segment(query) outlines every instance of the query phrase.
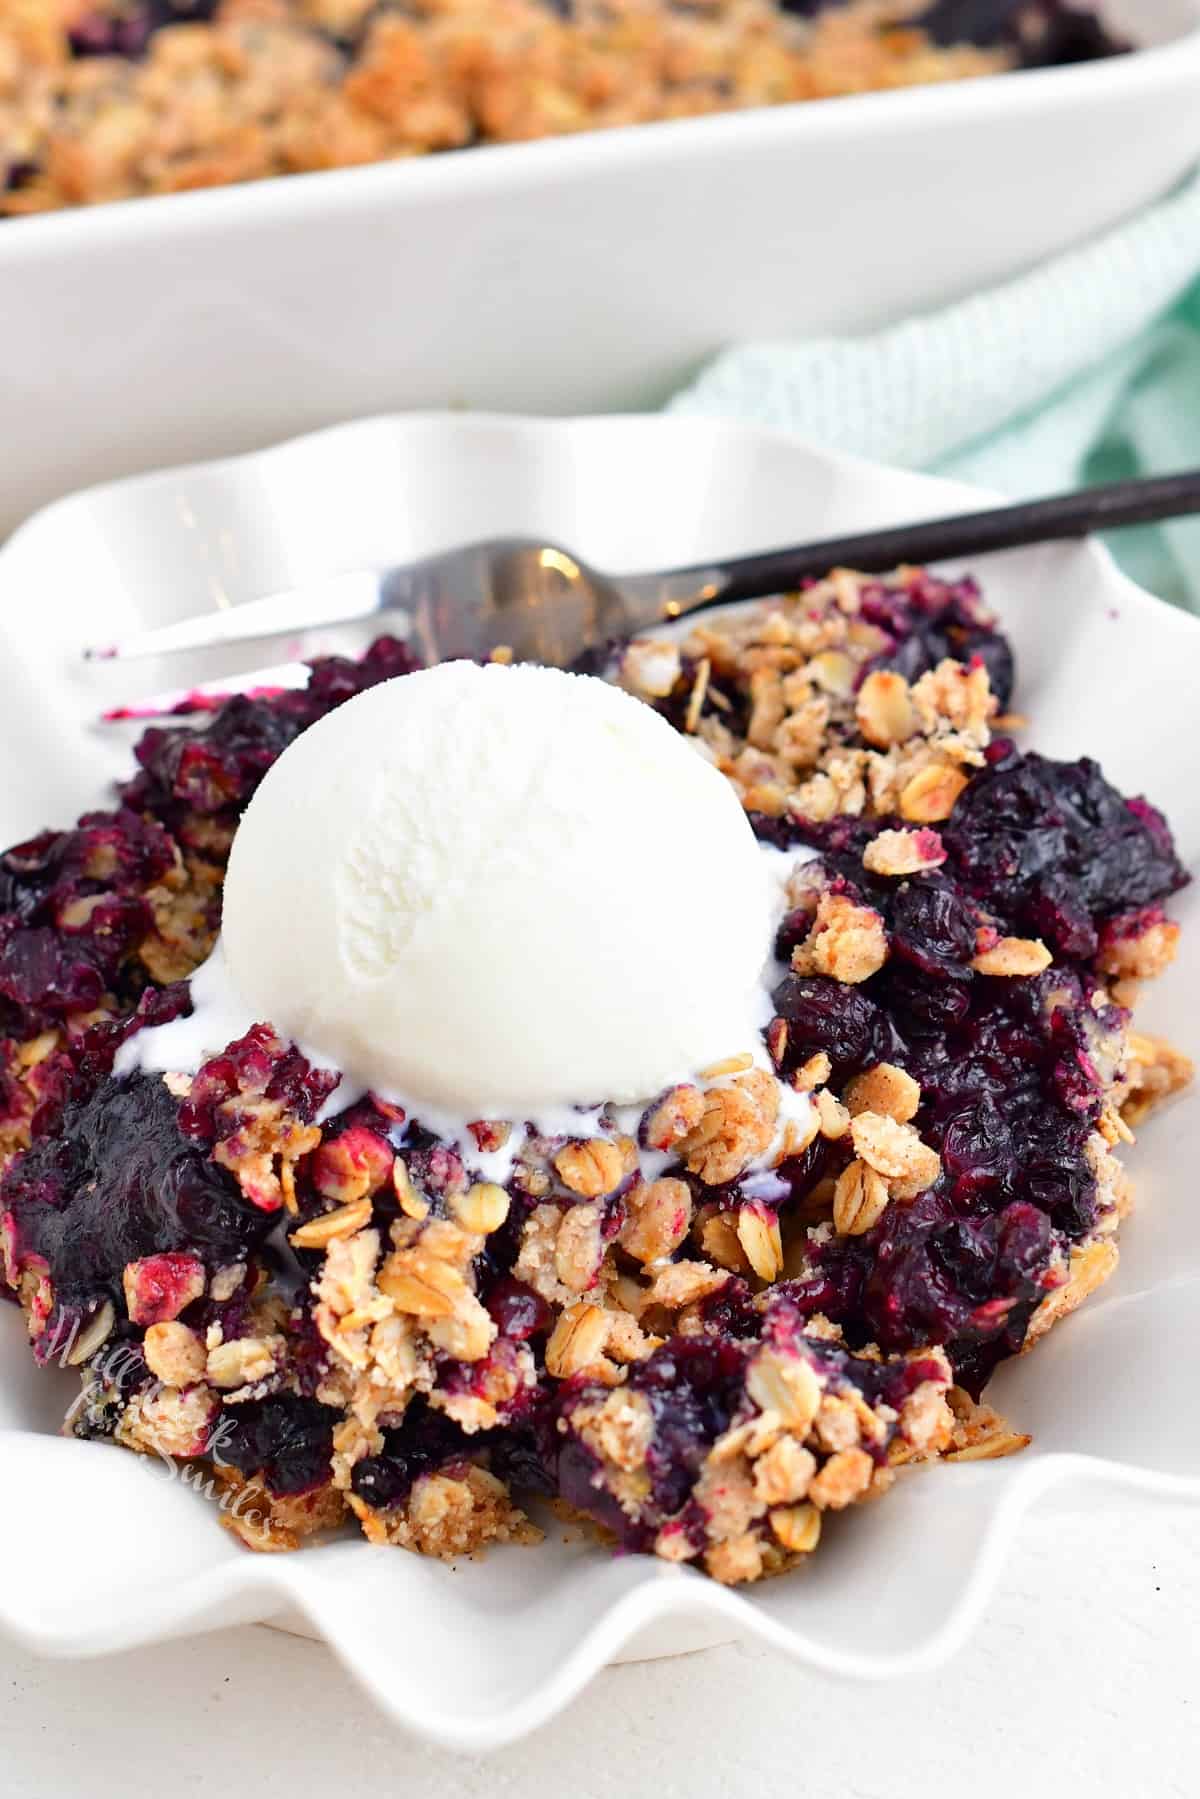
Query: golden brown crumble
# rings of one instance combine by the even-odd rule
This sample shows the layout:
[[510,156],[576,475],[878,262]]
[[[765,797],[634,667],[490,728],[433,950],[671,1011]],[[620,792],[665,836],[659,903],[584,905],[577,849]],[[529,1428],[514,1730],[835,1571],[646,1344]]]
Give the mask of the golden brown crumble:
[[811,1427],[820,1404],[821,1396],[820,1384],[810,1363],[798,1358],[786,1357],[768,1348],[760,1351],[754,1360],[747,1378],[747,1391],[764,1414],[776,1416],[784,1427],[803,1438]]
[[476,1235],[485,1236],[500,1228],[507,1219],[511,1203],[510,1196],[503,1187],[491,1182],[476,1182],[464,1194],[452,1196],[450,1203],[455,1219],[467,1231]]
[[445,1560],[474,1555],[491,1543],[516,1542],[529,1544],[541,1541],[542,1534],[512,1501],[503,1482],[482,1467],[469,1466],[459,1475],[440,1473],[419,1476],[402,1504],[385,1512],[376,1511],[351,1492],[346,1499],[360,1520],[368,1541],[400,1545]]
[[221,868],[195,855],[182,858],[161,884],[148,890],[146,896],[154,919],[154,930],[138,947],[138,958],[153,980],[163,984],[186,979],[207,959],[215,941],[221,879]]
[[910,1074],[892,1064],[880,1063],[850,1080],[845,1091],[845,1103],[852,1116],[868,1111],[887,1115],[903,1125],[915,1116],[920,1104],[920,1087]]
[[1011,1430],[1005,1419],[986,1403],[974,1400],[962,1388],[952,1387],[945,1396],[952,1416],[951,1439],[944,1458],[950,1461],[995,1459],[1015,1453],[1028,1446],[1032,1440],[1030,1436]]
[[1141,981],[1158,977],[1173,961],[1177,952],[1181,928],[1173,922],[1163,919],[1151,925],[1137,936],[1115,938],[1101,948],[1097,960],[1100,970],[1117,978]]
[[851,1126],[849,1109],[826,1088],[820,1088],[813,1095],[813,1101],[819,1124],[820,1134],[829,1140],[836,1141],[844,1137]]
[[[831,1058],[822,1050],[809,1058],[800,1067],[792,1077],[792,1084],[795,1089],[801,1091],[810,1091],[823,1085],[829,1079],[832,1069]],[[783,1041],[779,1044],[777,1053],[781,1059],[786,1043],[786,1025],[783,1025]]]
[[683,1242],[691,1226],[693,1211],[691,1191],[685,1182],[675,1178],[666,1178],[637,1186],[626,1201],[627,1217],[619,1237],[622,1247],[639,1262],[647,1264],[667,1258]]
[[656,1274],[650,1293],[652,1302],[674,1312],[718,1290],[730,1277],[725,1268],[715,1268],[702,1261],[677,1261],[666,1265]]
[[791,1434],[779,1438],[756,1459],[754,1466],[754,1481],[757,1494],[767,1506],[790,1505],[803,1498],[817,1469],[816,1457]]
[[836,1181],[833,1203],[833,1221],[835,1230],[841,1235],[861,1235],[871,1230],[881,1217],[889,1202],[888,1186],[882,1176],[865,1163],[856,1159],[847,1165]]
[[622,1471],[632,1472],[644,1466],[653,1435],[654,1419],[648,1402],[641,1393],[616,1390],[598,1406],[580,1408],[573,1414],[573,1422],[583,1440],[592,1444],[600,1454]]
[[[559,1205],[543,1204],[535,1207],[528,1216],[522,1228],[521,1240],[514,1268],[515,1276],[551,1304],[570,1305],[581,1289],[572,1290],[563,1283],[557,1271],[556,1246],[564,1214]],[[585,1280],[584,1287],[591,1283]]]
[[481,1245],[480,1240],[451,1226],[434,1223],[409,1245],[396,1248],[384,1261],[376,1278],[379,1291],[390,1299],[400,1316],[414,1319],[431,1344],[458,1360],[471,1362],[483,1359],[496,1335],[496,1326],[471,1288],[470,1264]]
[[707,1091],[703,1113],[697,1126],[677,1145],[686,1167],[709,1185],[719,1185],[732,1180],[770,1147],[779,1107],[779,1082],[763,1069],[753,1069]]
[[820,1538],[822,1523],[821,1514],[815,1504],[805,1504],[778,1507],[771,1510],[769,1517],[771,1529],[784,1548],[795,1554],[810,1554],[816,1547]]
[[237,1337],[226,1343],[218,1343],[207,1351],[206,1377],[210,1385],[218,1389],[237,1389],[254,1386],[273,1373],[285,1350],[282,1337]]
[[260,1481],[241,1477],[234,1469],[217,1465],[212,1471],[213,1478],[223,1491],[220,1523],[246,1547],[260,1553],[291,1552],[311,1537],[337,1529],[345,1520],[345,1503],[341,1492],[326,1487],[300,1495],[281,1496],[270,1493]]
[[778,1278],[783,1266],[783,1257],[779,1219],[775,1211],[753,1204],[738,1207],[736,1227],[738,1240],[755,1275],[764,1282],[769,1284]]
[[204,1344],[198,1335],[186,1326],[177,1322],[163,1322],[148,1327],[143,1342],[143,1350],[147,1365],[153,1375],[167,1385],[181,1388],[195,1384],[204,1378],[207,1364],[207,1353]]
[[867,846],[863,855],[863,867],[869,872],[885,876],[901,878],[940,866],[946,860],[946,852],[939,834],[932,829],[916,830],[901,829],[881,831]]
[[892,671],[875,671],[867,676],[858,692],[855,707],[855,715],[862,737],[875,748],[886,749],[905,742],[918,731],[918,718],[909,685],[902,675]]
[[739,1539],[766,1513],[766,1503],[757,1493],[750,1460],[742,1454],[727,1454],[719,1457],[709,1456],[696,1483],[695,1496],[704,1513],[706,1536],[714,1543]]
[[[649,0],[580,0],[567,17],[531,0],[426,0],[412,12],[373,8],[364,0],[221,0],[212,23],[175,24],[155,34],[142,61],[100,56],[71,59],[67,31],[107,15],[88,0],[22,0],[0,20],[0,130],[32,172],[0,197],[0,212],[18,213],[394,159],[481,142],[516,141],[606,127],[962,78],[1013,66],[1010,51],[938,46],[911,25],[916,0],[860,0],[801,20],[763,0],[715,0],[685,13]],[[643,654],[641,675],[653,685],[666,679]],[[337,47],[337,39],[360,46],[350,58]]]
[[216,1106],[217,1119],[229,1121],[233,1128],[221,1135],[213,1151],[213,1159],[235,1176],[247,1200],[267,1212],[285,1205],[293,1184],[295,1163],[315,1150],[314,1173],[319,1190],[338,1201],[354,1200],[370,1189],[370,1180],[364,1171],[356,1171],[354,1184],[337,1185],[325,1171],[341,1167],[347,1151],[336,1143],[323,1143],[319,1127],[303,1124],[286,1112],[282,1101],[264,1092],[239,1091]]
[[848,1448],[835,1452],[808,1487],[808,1498],[812,1504],[822,1510],[840,1510],[853,1503],[865,1493],[870,1483],[875,1467],[871,1457],[864,1449]]
[[882,968],[889,952],[882,918],[877,912],[842,895],[826,893],[821,895],[809,937],[792,952],[792,967],[796,973],[825,975],[846,983],[858,984],[868,979]]
[[839,1394],[826,1392],[821,1399],[812,1430],[817,1444],[825,1452],[834,1453],[859,1446],[863,1436],[875,1442],[884,1434],[873,1414],[857,1394]]
[[738,1236],[736,1214],[706,1205],[697,1216],[693,1233],[697,1246],[702,1254],[721,1269],[744,1275],[750,1274],[751,1270]]
[[171,1456],[183,1460],[204,1455],[219,1409],[219,1400],[203,1382],[180,1388],[165,1386],[152,1387],[132,1398],[123,1411],[117,1429],[117,1440],[125,1446],[146,1454]]
[[1019,1452],[1028,1446],[1032,1440],[1028,1434],[1005,1430],[999,1431],[967,1447],[946,1452],[945,1459],[951,1462],[962,1462],[1000,1459]]
[[1119,1255],[1116,1244],[1106,1237],[1072,1248],[1066,1280],[1039,1304],[1030,1322],[1022,1349],[1022,1353],[1033,1347],[1054,1325],[1073,1312],[1116,1271]]
[[[596,1285],[605,1255],[604,1212],[599,1202],[593,1201],[568,1208],[561,1216],[554,1248],[555,1267],[559,1280],[571,1293],[582,1293]],[[609,1148],[613,1146],[597,1144],[598,1148]]]
[[586,1302],[579,1302],[561,1314],[546,1347],[546,1367],[555,1378],[565,1379],[587,1371],[603,1377],[616,1371],[602,1354],[609,1338],[610,1320],[602,1307]]
[[625,1171],[622,1153],[616,1144],[603,1139],[589,1139],[569,1143],[553,1157],[554,1166],[564,1184],[574,1193],[587,1198],[595,1198],[613,1191],[619,1184]]
[[[981,765],[996,708],[985,668],[944,661],[912,685],[894,671],[862,670],[888,647],[883,631],[859,616],[862,577],[841,569],[814,586],[713,624],[699,622],[682,642],[683,656],[707,665],[706,694],[713,702],[722,699],[721,682],[735,677],[750,693],[750,711],[744,739],[734,736],[719,705],[692,719],[698,742],[735,787],[748,808],[775,816],[790,812],[819,823],[840,815],[899,813],[915,826],[928,826],[948,819],[973,767]],[[935,831],[920,829],[888,833],[879,855],[898,859],[885,873],[938,866],[944,855]],[[638,670],[666,643],[642,643],[623,654],[619,676],[633,691],[657,698],[638,686]],[[921,579],[920,570],[900,570],[898,580]],[[861,732],[865,748],[845,743],[843,738]]]
[[939,823],[949,818],[958,799],[966,787],[968,778],[964,770],[935,761],[923,767],[902,786],[899,794],[898,809],[902,817],[911,822],[926,824]]
[[703,1116],[705,1104],[704,1096],[699,1087],[691,1084],[683,1084],[672,1088],[648,1111],[643,1126],[643,1135],[647,1148],[666,1152],[697,1128]]
[[353,1236],[371,1222],[372,1206],[369,1198],[362,1198],[338,1207],[313,1219],[289,1234],[289,1240],[296,1249],[310,1249],[323,1248],[336,1239]]
[[[891,1465],[939,1454],[951,1445],[954,1417],[946,1401],[950,1368],[940,1351],[924,1352],[932,1372],[907,1396],[899,1417],[887,1407],[872,1408],[855,1388],[842,1386],[837,1371],[810,1359],[809,1345],[840,1341],[837,1328],[815,1319],[791,1345],[761,1346],[745,1370],[745,1400],[708,1450],[694,1483],[695,1517],[666,1522],[656,1531],[655,1552],[676,1563],[700,1556],[709,1575],[730,1585],[778,1573],[812,1553],[820,1538],[822,1510],[841,1508],[884,1492],[893,1477]],[[570,1413],[571,1427],[600,1463],[605,1488],[634,1522],[642,1518],[654,1491],[651,1473],[657,1418],[645,1395],[617,1388],[605,1394],[588,1394]]]
[[972,967],[980,974],[1003,978],[1031,977],[1040,973],[1050,966],[1053,958],[1047,946],[1039,940],[1002,937],[979,950],[972,962]]
[[759,1538],[748,1532],[739,1537],[714,1544],[705,1551],[704,1560],[707,1573],[720,1584],[733,1585],[756,1581],[763,1574],[763,1556]]
[[852,1119],[850,1131],[856,1152],[863,1162],[886,1180],[894,1198],[912,1198],[932,1185],[940,1171],[940,1158],[934,1150],[922,1142],[913,1127],[885,1114],[863,1111]]
[[1194,1077],[1195,1069],[1192,1060],[1165,1040],[1132,1032],[1128,1039],[1129,1068],[1129,1095],[1122,1107],[1122,1114],[1127,1123],[1136,1128],[1156,1105],[1188,1085]]

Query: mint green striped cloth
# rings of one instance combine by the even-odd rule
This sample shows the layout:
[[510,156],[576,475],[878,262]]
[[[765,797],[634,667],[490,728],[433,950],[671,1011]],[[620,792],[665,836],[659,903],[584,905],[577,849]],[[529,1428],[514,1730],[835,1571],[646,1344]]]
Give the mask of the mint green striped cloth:
[[[1096,481],[1200,466],[1200,175],[1134,220],[1009,282],[946,308],[866,336],[739,344],[725,349],[669,405],[672,412],[731,417],[789,429],[813,441],[887,462],[948,473],[1023,498]],[[1173,602],[1200,612],[1200,518],[1118,533],[1111,546],[1134,578]]]

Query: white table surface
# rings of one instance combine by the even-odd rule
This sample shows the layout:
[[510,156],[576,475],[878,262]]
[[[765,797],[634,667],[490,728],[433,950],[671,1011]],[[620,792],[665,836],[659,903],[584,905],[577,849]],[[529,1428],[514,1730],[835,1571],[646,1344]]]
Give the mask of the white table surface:
[[228,1798],[481,1799],[751,1799],[936,1799],[953,1794],[968,1799],[1171,1799],[1200,1792],[1196,1616],[1200,1609],[1200,1511],[1104,1501],[1088,1508],[1060,1503],[1031,1517],[980,1634],[941,1674],[877,1688],[828,1683],[767,1652],[740,1643],[679,1659],[609,1669],[567,1713],[526,1743],[485,1758],[460,1758],[415,1742],[387,1724],[323,1647],[256,1626],[86,1664],[46,1663],[0,1642],[0,1794],[9,1799],[148,1799],[196,1793]]

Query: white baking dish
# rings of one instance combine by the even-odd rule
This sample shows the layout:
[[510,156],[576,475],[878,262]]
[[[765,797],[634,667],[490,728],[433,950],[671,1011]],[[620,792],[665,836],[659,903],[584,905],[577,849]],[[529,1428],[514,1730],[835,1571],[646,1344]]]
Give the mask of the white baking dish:
[[657,404],[706,354],[742,335],[860,329],[975,288],[1113,223],[1164,189],[1200,156],[1200,0],[1107,0],[1100,10],[1143,49],[1108,62],[497,148],[9,222],[0,226],[0,423],[7,451],[0,493],[0,532],[40,503],[80,484],[168,462],[249,448],[338,418],[400,406],[517,407],[548,412]]

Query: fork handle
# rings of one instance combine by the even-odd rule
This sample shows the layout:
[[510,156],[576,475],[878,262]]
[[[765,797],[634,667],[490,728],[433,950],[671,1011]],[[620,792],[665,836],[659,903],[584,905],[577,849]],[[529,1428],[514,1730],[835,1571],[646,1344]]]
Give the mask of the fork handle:
[[867,573],[884,573],[904,563],[922,564],[1072,538],[1129,525],[1156,522],[1200,511],[1200,468],[1161,477],[1123,481],[1047,498],[911,525],[885,528],[677,572],[677,577],[704,579],[705,589],[672,610],[689,611],[701,605],[756,598],[793,588],[843,565]]

